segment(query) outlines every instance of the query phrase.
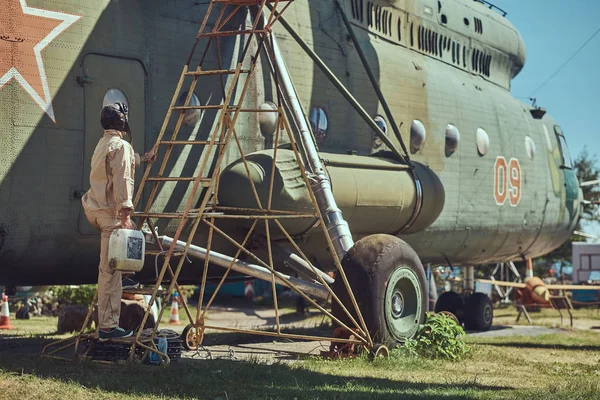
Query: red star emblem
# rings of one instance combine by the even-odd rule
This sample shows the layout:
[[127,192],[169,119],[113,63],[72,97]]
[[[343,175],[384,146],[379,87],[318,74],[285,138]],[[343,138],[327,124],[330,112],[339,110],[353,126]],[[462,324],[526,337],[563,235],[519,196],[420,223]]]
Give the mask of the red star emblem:
[[53,108],[51,95],[41,53],[43,49],[65,30],[82,17],[79,16],[26,6],[26,0],[3,0],[0,15],[0,89],[14,78],[51,119],[56,122]]

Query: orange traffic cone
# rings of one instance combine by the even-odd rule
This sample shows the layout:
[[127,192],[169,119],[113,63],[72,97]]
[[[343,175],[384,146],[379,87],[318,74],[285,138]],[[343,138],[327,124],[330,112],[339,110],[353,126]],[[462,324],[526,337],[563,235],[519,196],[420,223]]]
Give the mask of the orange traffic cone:
[[8,298],[3,292],[2,297],[2,303],[0,315],[0,329],[15,329],[11,326],[10,321],[10,314],[8,300]]
[[172,298],[172,302],[170,314],[169,324],[173,324],[177,325],[181,324],[179,316],[178,306],[179,304],[178,292],[176,290],[173,294]]
[[246,280],[244,283],[244,295],[247,299],[251,300],[254,300],[255,295],[254,286],[254,280]]

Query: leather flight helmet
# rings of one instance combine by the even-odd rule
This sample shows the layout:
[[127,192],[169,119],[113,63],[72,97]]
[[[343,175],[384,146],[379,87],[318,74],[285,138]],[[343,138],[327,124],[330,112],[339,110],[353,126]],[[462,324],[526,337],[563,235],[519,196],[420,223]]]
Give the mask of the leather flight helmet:
[[104,130],[112,129],[120,131],[130,132],[128,121],[128,109],[127,105],[119,102],[107,105],[103,107],[101,114],[101,124]]

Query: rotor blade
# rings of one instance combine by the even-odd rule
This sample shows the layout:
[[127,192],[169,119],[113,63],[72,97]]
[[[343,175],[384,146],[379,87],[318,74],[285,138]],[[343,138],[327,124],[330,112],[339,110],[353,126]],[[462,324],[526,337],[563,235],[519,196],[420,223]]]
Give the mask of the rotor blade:
[[580,187],[592,186],[595,185],[600,184],[600,180],[592,180],[594,181],[590,181],[582,182],[580,183]]
[[[545,285],[546,288],[553,290],[600,290],[600,286],[582,285]],[[511,282],[501,281],[482,279],[477,279],[476,282],[487,283],[494,285],[508,287],[521,288],[525,288],[527,284],[523,283]]]
[[600,286],[596,285],[546,285],[547,288],[553,290],[600,290]]
[[493,285],[509,287],[520,288],[526,288],[526,283],[510,282],[493,280],[483,279],[477,279],[476,282],[484,283],[488,283]]
[[573,233],[576,235],[583,237],[588,238],[595,240],[600,240],[600,236],[593,235],[589,234],[579,231],[574,231]]

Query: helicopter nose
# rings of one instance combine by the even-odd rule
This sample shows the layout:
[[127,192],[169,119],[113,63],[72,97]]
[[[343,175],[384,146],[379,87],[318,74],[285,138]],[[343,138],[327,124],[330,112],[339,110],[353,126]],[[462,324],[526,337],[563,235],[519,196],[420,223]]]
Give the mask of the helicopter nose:
[[575,173],[572,169],[564,169],[566,196],[566,207],[569,213],[570,228],[574,230],[580,219],[583,205],[583,193],[578,179]]

